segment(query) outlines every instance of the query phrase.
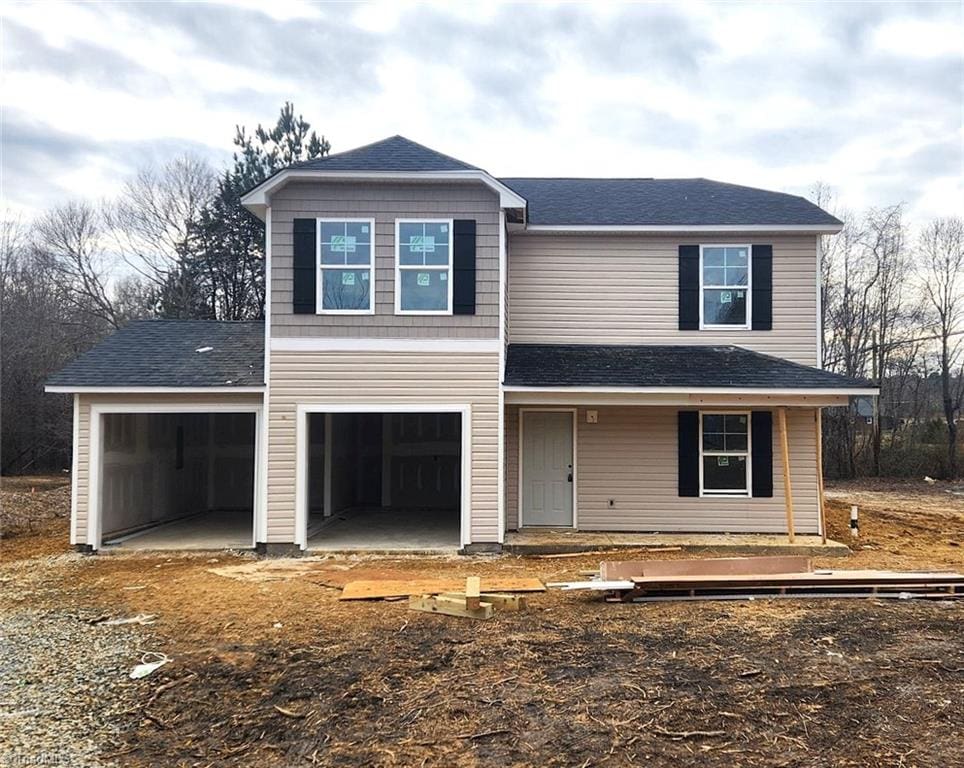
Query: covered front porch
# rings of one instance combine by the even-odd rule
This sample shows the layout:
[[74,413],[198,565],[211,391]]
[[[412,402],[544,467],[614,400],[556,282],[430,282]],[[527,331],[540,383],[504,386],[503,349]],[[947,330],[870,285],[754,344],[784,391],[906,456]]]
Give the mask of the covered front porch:
[[822,407],[847,404],[850,395],[870,393],[842,377],[733,347],[524,347],[511,346],[507,368],[505,398],[506,550],[534,552],[677,546],[692,550],[738,551],[834,549],[826,539],[821,463]]

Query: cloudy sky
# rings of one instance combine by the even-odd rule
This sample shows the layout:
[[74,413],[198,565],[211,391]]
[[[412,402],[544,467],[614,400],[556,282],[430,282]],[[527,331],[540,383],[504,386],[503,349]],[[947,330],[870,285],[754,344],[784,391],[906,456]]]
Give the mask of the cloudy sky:
[[904,201],[913,220],[964,212],[964,3],[958,1],[905,4],[862,2],[805,3],[627,4],[323,4],[276,0],[254,3],[5,3],[2,22],[2,189],[5,207],[32,212],[76,196],[109,197],[137,167],[191,151],[221,165],[229,158],[234,126],[272,122],[287,99],[340,151],[398,133],[501,175],[706,177],[804,194],[818,179],[834,187],[842,203],[853,209]]

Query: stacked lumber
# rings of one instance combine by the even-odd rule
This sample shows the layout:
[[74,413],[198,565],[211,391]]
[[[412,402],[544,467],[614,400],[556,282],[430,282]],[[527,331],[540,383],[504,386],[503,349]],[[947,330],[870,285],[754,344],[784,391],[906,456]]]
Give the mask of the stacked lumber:
[[813,570],[811,559],[801,556],[779,556],[662,561],[601,562],[598,574],[586,581],[557,583],[547,586],[568,590],[587,590],[605,592],[608,600],[641,602],[665,600],[696,600],[721,599],[850,597],[891,598],[955,598],[964,594],[964,574],[952,572],[896,572],[872,570]]
[[462,581],[451,579],[396,581],[383,580],[350,582],[346,585],[339,599],[344,600],[409,598],[409,610],[475,619],[487,619],[492,617],[496,611],[513,612],[524,610],[527,606],[526,598],[520,594],[545,591],[545,585],[536,578],[484,578],[471,576]]

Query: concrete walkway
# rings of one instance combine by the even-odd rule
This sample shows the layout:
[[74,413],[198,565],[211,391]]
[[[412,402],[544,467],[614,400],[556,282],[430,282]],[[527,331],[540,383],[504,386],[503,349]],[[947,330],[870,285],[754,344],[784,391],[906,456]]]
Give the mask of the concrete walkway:
[[708,552],[724,554],[763,555],[794,554],[816,556],[848,556],[851,552],[846,545],[828,539],[824,545],[818,535],[797,535],[793,544],[782,534],[634,533],[574,531],[570,529],[559,530],[543,529],[524,529],[506,534],[504,551],[517,555],[558,554],[607,550],[678,547],[687,552]]

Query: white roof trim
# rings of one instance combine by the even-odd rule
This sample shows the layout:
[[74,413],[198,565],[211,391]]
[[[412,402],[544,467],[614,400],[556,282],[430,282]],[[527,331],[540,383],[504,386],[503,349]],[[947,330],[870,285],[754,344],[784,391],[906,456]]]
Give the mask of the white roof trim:
[[302,179],[313,180],[386,181],[480,181],[499,194],[501,208],[526,208],[526,200],[507,186],[484,171],[478,170],[432,171],[339,171],[319,169],[288,169],[280,172],[261,183],[242,197],[242,204],[257,215],[263,218],[265,209],[270,203],[270,194],[290,181]]
[[234,386],[184,387],[142,386],[93,386],[49,385],[45,387],[45,392],[52,393],[87,393],[94,394],[98,393],[113,394],[243,394],[264,393],[265,386]]
[[835,395],[874,396],[879,394],[879,388],[760,388],[680,387],[611,387],[607,386],[589,387],[581,386],[537,387],[513,385],[503,385],[503,392],[514,392],[578,394],[600,393],[623,394],[685,394],[708,395],[775,395],[798,396],[831,396]]
[[555,233],[560,234],[575,233],[700,233],[704,232],[765,233],[835,234],[841,231],[843,225],[659,225],[535,225],[529,224],[522,231],[536,233]]

